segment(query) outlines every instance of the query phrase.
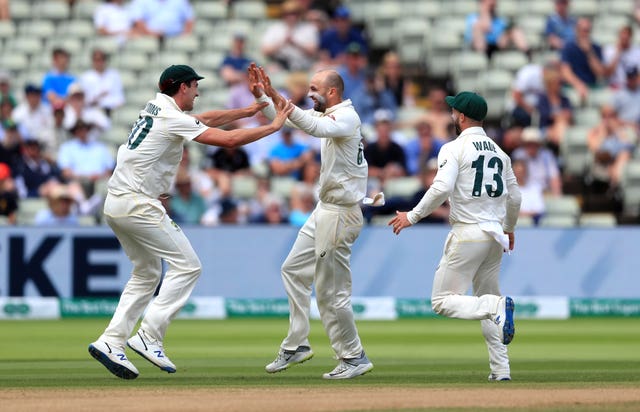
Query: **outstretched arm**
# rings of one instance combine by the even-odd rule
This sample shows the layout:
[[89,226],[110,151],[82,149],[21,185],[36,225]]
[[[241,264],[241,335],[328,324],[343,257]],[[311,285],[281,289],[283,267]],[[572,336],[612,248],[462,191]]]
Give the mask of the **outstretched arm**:
[[250,143],[273,133],[281,128],[294,107],[290,101],[284,101],[282,104],[276,105],[276,115],[271,124],[249,129],[238,129],[227,131],[214,128],[209,128],[193,140],[200,143],[215,146],[231,148],[241,146]]
[[243,108],[223,110],[212,110],[198,114],[192,115],[197,119],[209,127],[216,127],[224,125],[239,119],[253,116],[259,111],[269,105],[265,103],[256,102],[251,105]]

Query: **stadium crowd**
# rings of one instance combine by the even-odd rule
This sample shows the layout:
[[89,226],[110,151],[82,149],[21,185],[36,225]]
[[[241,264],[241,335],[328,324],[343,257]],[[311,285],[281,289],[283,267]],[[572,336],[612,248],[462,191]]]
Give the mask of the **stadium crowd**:
[[[50,66],[42,78],[16,82],[16,69],[0,66],[0,216],[2,224],[71,225],[100,223],[106,183],[114,166],[116,145],[125,142],[138,110],[155,95],[154,83],[164,67],[185,61],[167,61],[156,69],[144,57],[140,63],[129,50],[130,44],[151,44],[149,50],[158,51],[190,46],[189,39],[202,38],[193,51],[195,70],[211,73],[202,81],[198,107],[210,108],[213,102],[232,108],[244,107],[255,101],[247,86],[246,68],[252,60],[265,67],[284,94],[300,107],[313,107],[306,93],[310,74],[324,68],[336,68],[345,81],[345,97],[351,99],[361,118],[371,193],[384,189],[389,199],[385,208],[363,208],[368,222],[385,222],[395,210],[411,207],[422,195],[434,177],[439,147],[456,136],[445,97],[465,86],[482,93],[485,85],[454,77],[455,66],[443,76],[430,71],[428,51],[420,64],[407,60],[395,46],[381,47],[375,41],[377,27],[353,15],[354,1],[270,0],[262,3],[265,16],[260,25],[238,26],[224,40],[226,50],[219,60],[206,60],[217,34],[199,31],[199,25],[215,29],[205,7],[223,7],[223,20],[236,18],[233,13],[244,0],[207,2],[195,0],[80,0],[59,2],[69,7],[68,20],[91,22],[93,39],[111,39],[114,43],[93,42],[91,48],[55,45],[47,49]],[[535,225],[544,220],[550,200],[572,198],[580,207],[579,213],[600,212],[615,216],[618,223],[636,223],[640,209],[625,207],[630,172],[640,156],[637,150],[640,121],[640,48],[635,35],[640,17],[640,2],[632,0],[627,14],[610,31],[603,44],[593,35],[594,17],[572,13],[572,5],[580,0],[548,0],[554,5],[537,31],[501,14],[500,0],[477,0],[458,33],[430,33],[431,36],[460,36],[458,54],[462,59],[481,58],[488,66],[497,65],[502,56],[519,54],[521,64],[513,68],[507,89],[502,91],[485,126],[514,161],[514,168],[523,192],[522,221]],[[285,128],[271,136],[241,148],[206,150],[195,144],[187,145],[173,191],[161,200],[176,223],[209,225],[249,223],[302,225],[316,203],[315,187],[319,173],[319,141],[298,130]],[[0,23],[17,26],[24,23],[12,15],[12,4],[0,1]],[[577,138],[586,153],[576,169],[568,157]],[[225,127],[252,127],[269,121],[260,114]],[[448,210],[444,206],[423,222],[446,222]],[[129,70],[146,79],[132,94]],[[90,2],[92,20],[73,11]],[[20,212],[29,203],[39,205],[37,213]],[[43,2],[23,0],[35,9]]]

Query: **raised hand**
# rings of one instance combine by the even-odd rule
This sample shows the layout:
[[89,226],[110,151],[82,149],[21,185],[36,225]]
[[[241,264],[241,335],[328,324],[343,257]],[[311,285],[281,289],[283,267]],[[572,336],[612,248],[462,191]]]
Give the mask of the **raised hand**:
[[263,85],[264,91],[276,104],[279,100],[281,103],[286,100],[273,88],[270,79],[262,67],[258,67],[257,69],[259,82]]
[[289,116],[295,107],[290,100],[285,100],[283,97],[282,99],[274,103],[276,111],[276,115],[272,122],[272,124],[278,127],[278,129],[282,127]]
[[248,86],[251,93],[257,98],[261,97],[264,93],[264,87],[259,78],[260,74],[256,65],[253,61],[249,66],[247,70],[248,74]]

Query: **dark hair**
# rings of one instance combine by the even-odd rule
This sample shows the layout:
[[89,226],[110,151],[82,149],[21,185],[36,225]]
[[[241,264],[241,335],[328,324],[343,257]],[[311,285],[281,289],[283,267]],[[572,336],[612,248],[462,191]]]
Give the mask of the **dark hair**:
[[173,79],[169,79],[162,84],[159,84],[160,92],[171,97],[173,97],[179,91],[180,85],[184,83],[189,87],[193,79],[187,80],[185,81],[173,82]]

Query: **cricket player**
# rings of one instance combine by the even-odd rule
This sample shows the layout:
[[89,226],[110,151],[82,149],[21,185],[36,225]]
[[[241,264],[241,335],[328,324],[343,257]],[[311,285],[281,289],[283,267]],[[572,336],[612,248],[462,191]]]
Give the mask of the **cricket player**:
[[[296,106],[285,124],[298,128],[311,135],[322,139],[319,202],[309,218],[300,230],[293,246],[282,267],[282,277],[289,300],[290,322],[288,334],[283,341],[275,360],[264,367],[268,373],[274,373],[310,359],[313,355],[308,338],[310,329],[309,316],[312,284],[315,280],[316,297],[322,322],[339,362],[333,371],[323,374],[324,379],[349,379],[368,372],[374,368],[363,349],[355,324],[351,302],[351,275],[350,266],[351,248],[362,230],[363,218],[359,202],[365,197],[368,169],[363,153],[363,145],[360,131],[361,121],[350,100],[342,100],[344,84],[339,74],[333,70],[324,70],[315,74],[310,81],[308,96],[314,101],[314,108],[304,111]],[[250,68],[250,88],[259,103],[269,102],[263,113],[270,118],[274,116],[273,104],[279,105],[284,99],[272,87],[264,71],[252,64]]]
[[[195,115],[184,113],[193,109],[195,99],[198,95],[198,81],[202,79],[191,67],[184,65],[172,65],[163,71],[159,80],[159,93],[142,110],[125,143],[118,149],[116,169],[109,181],[104,210],[105,219],[117,237],[133,265],[131,277],[125,287],[111,322],[99,339],[89,345],[89,353],[115,375],[124,379],[134,379],[140,373],[125,355],[125,344],[156,366],[169,373],[176,373],[176,368],[164,351],[163,340],[169,323],[187,301],[201,272],[201,264],[189,241],[179,227],[169,218],[159,199],[167,193],[176,174],[182,155],[185,141],[195,141],[202,144],[225,147],[235,147],[255,141],[280,129],[293,108],[290,102],[280,100],[276,106],[276,112],[271,124],[249,129],[226,131],[213,128],[256,113],[266,105],[257,103],[245,108],[232,110],[214,110]],[[161,259],[167,263],[168,267],[157,297],[151,302],[161,277]],[[146,312],[138,332],[130,338],[132,330],[146,307]]]
[[[484,131],[481,124],[487,113],[486,100],[476,93],[466,91],[446,98],[446,102],[452,109],[452,117],[458,137],[441,148],[438,158],[438,172],[432,185],[418,204],[410,212],[396,212],[396,216],[389,221],[395,234],[427,216],[449,197],[451,230],[446,240],[443,254],[435,274],[432,293],[432,307],[436,313],[448,317],[480,320],[489,353],[491,371],[489,377],[491,381],[511,380],[509,362],[506,345],[512,341],[515,331],[513,316],[514,304],[511,298],[500,295],[498,279],[503,252],[514,249],[514,229],[520,209],[521,195],[511,165],[510,159]],[[475,296],[465,296],[471,285]]]

